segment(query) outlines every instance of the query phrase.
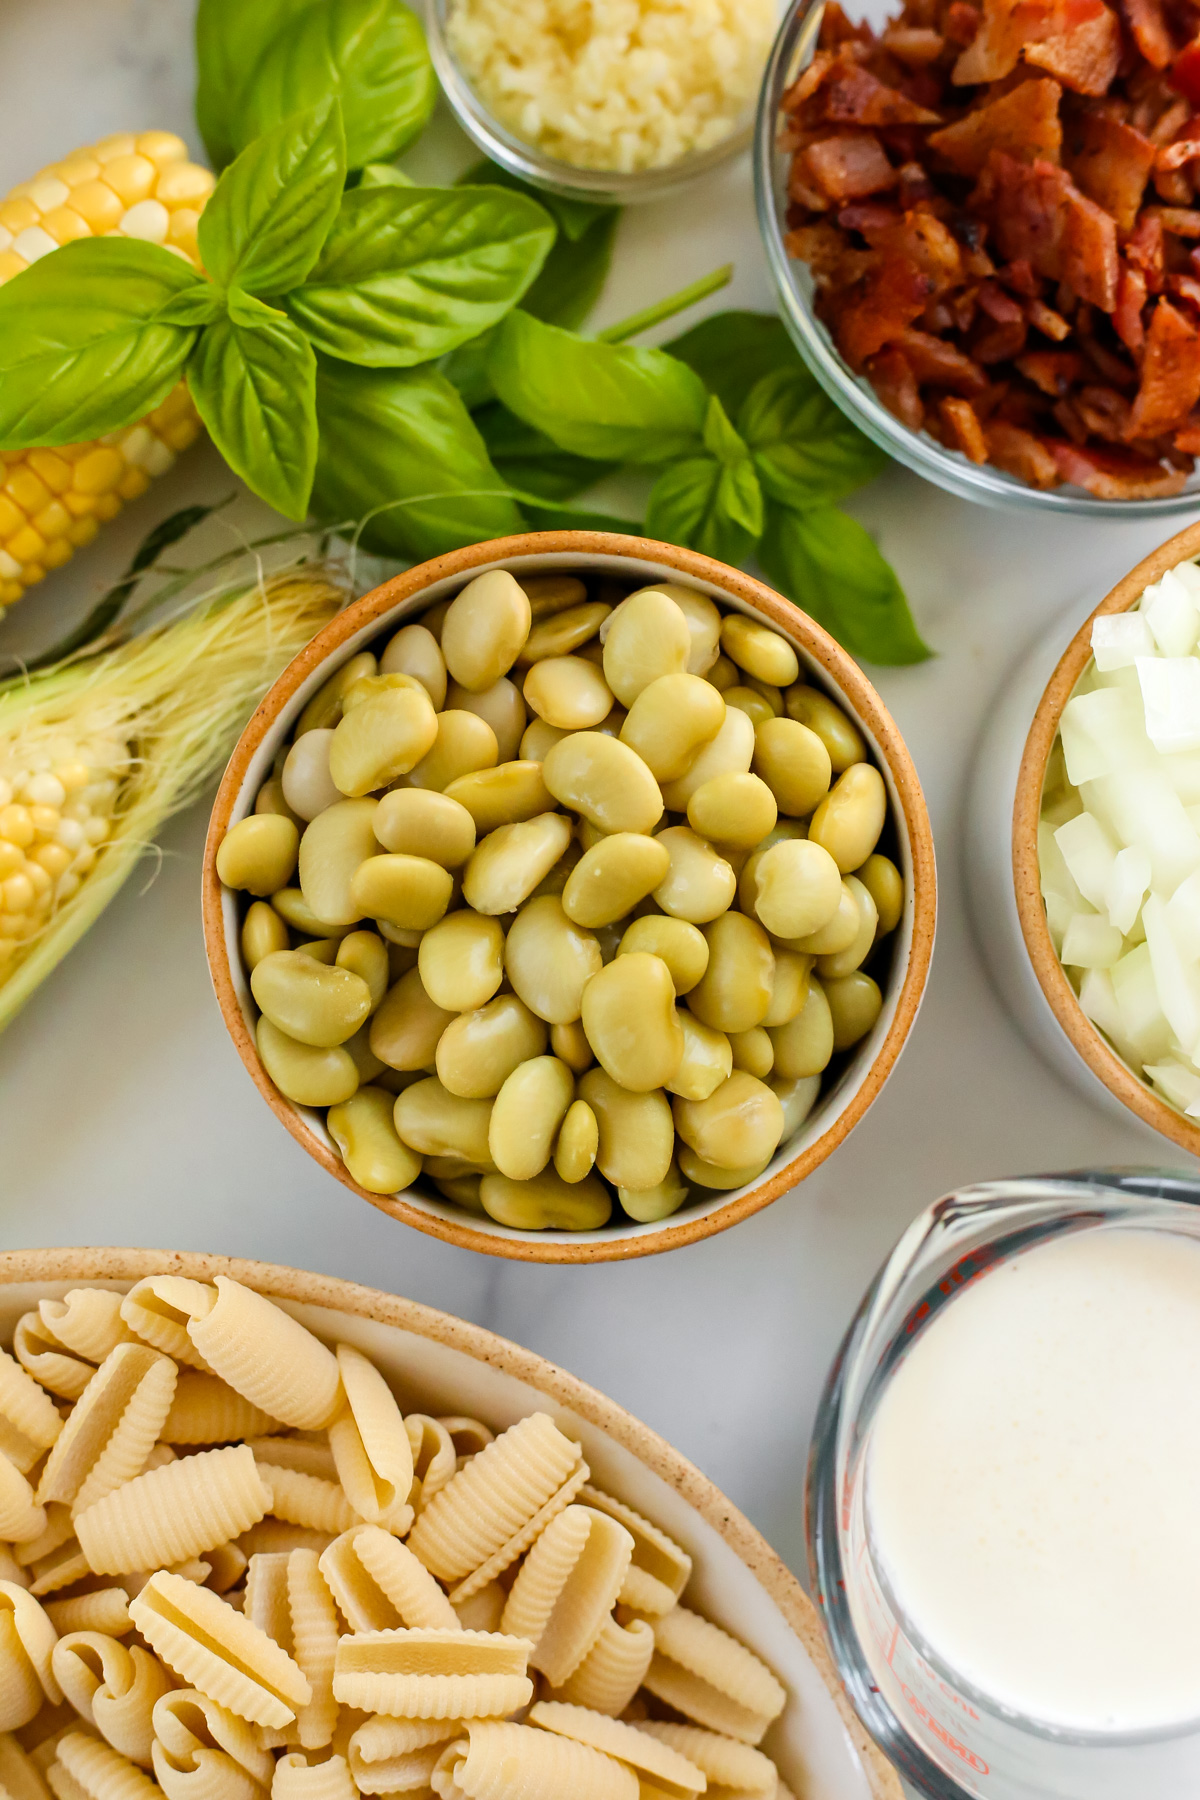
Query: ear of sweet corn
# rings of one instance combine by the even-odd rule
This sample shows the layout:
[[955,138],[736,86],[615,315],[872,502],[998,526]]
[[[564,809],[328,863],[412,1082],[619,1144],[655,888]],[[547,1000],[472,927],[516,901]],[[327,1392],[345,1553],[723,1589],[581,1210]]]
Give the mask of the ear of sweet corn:
[[[0,205],[0,285],[67,242],[86,236],[123,235],[159,243],[199,267],[195,228],[215,180],[210,172],[188,161],[185,142],[170,132],[114,135],[75,153],[13,189]],[[201,425],[185,385],[181,382],[156,410],[138,423],[90,444],[0,453],[0,612],[94,537],[100,526],[148,488],[200,434]]]

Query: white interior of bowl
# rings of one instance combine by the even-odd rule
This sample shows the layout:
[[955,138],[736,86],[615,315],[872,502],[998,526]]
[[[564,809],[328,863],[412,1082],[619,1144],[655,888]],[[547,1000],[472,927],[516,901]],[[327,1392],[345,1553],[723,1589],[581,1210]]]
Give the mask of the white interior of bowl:
[[[771,626],[789,640],[814,684],[829,692],[855,720],[872,751],[888,789],[905,892],[904,914],[893,936],[892,960],[880,1016],[830,1089],[823,1094],[800,1130],[781,1146],[753,1186],[769,1178],[831,1131],[860,1089],[892,1025],[911,954],[916,919],[911,845],[897,787],[877,739],[833,677],[774,619]],[[250,762],[230,816],[231,827],[253,811],[256,796],[307,701],[349,658],[466,584],[462,572],[432,583],[358,631],[307,678],[269,728]],[[752,608],[717,584],[683,577],[669,565],[644,558],[574,552],[525,554],[478,565],[472,576],[497,566],[532,574],[549,570],[587,570],[626,580],[669,581],[696,588],[726,606],[756,617]],[[595,1243],[596,1232],[534,1232],[506,1227],[416,1189],[408,1189],[404,1200],[430,1215],[459,1224],[468,1219],[472,1230],[500,1239],[538,1241],[550,1236],[565,1243]],[[222,912],[227,953],[234,989],[252,1041],[258,1015],[241,955],[239,936],[239,895],[222,890]],[[714,1190],[711,1199],[685,1206],[666,1223],[709,1217],[749,1190]],[[664,1221],[642,1224],[629,1220],[605,1229],[604,1236],[632,1239],[660,1234]],[[294,1109],[321,1142],[338,1155],[320,1111],[298,1106]]]
[[[787,1783],[802,1800],[871,1800],[871,1785],[823,1680],[775,1602],[728,1542],[659,1474],[595,1424],[549,1398],[535,1386],[462,1350],[388,1323],[362,1318],[331,1308],[282,1300],[277,1302],[328,1343],[347,1342],[369,1356],[392,1383],[405,1410],[475,1415],[498,1431],[536,1410],[548,1410],[563,1430],[580,1442],[595,1482],[664,1528],[692,1555],[696,1567],[685,1599],[759,1654],[788,1688],[788,1705],[762,1746],[777,1762]],[[63,1296],[80,1282],[63,1280],[6,1284],[0,1290],[0,1336],[9,1343],[18,1318],[43,1299]],[[127,1292],[130,1282],[98,1281],[89,1284]]]

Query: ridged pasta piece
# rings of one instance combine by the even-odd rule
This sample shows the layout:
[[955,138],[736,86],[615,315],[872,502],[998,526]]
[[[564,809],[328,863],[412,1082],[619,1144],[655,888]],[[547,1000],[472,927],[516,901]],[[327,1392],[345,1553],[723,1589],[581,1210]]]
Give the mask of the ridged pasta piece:
[[0,1453],[0,1537],[7,1542],[30,1542],[41,1536],[47,1525],[47,1516],[43,1507],[37,1502],[33,1488],[25,1476],[8,1457]]
[[237,1546],[247,1557],[255,1554],[280,1552],[287,1553],[296,1548],[311,1548],[320,1555],[334,1540],[335,1534],[313,1530],[270,1517],[265,1518],[238,1537]]
[[407,1627],[459,1630],[461,1625],[444,1592],[426,1568],[405,1545],[378,1526],[358,1525],[340,1536],[321,1556],[320,1569],[353,1632],[386,1630]]
[[226,1276],[220,1276],[190,1318],[187,1329],[193,1344],[213,1371],[271,1418],[294,1428],[318,1429],[327,1426],[339,1406],[340,1377],[336,1358],[313,1334],[272,1301]]
[[142,1473],[148,1473],[155,1469],[177,1460],[175,1451],[167,1444],[160,1442],[153,1447],[143,1466]]
[[638,1730],[653,1736],[685,1757],[705,1774],[711,1787],[735,1791],[751,1800],[773,1800],[779,1783],[775,1764],[763,1753],[742,1742],[693,1726],[671,1722],[649,1721],[639,1723]]
[[158,1659],[138,1644],[127,1646],[101,1632],[83,1631],[63,1636],[55,1646],[52,1661],[53,1671],[66,1697],[84,1719],[93,1724],[111,1746],[134,1762],[149,1768],[153,1736],[152,1715],[156,1701],[173,1688],[173,1680]]
[[603,1624],[599,1637],[581,1664],[561,1687],[551,1689],[553,1699],[615,1717],[623,1713],[641,1685],[654,1653],[654,1635],[652,1627],[645,1620],[637,1619],[622,1627],[611,1615]]
[[514,1582],[502,1621],[501,1630],[533,1641],[530,1663],[544,1674],[552,1686],[559,1686],[575,1672],[597,1641],[615,1603],[632,1556],[633,1539],[625,1528],[603,1513],[574,1504],[560,1514],[533,1545]]
[[581,1462],[581,1448],[560,1432],[548,1414],[538,1412],[525,1418],[498,1437],[449,1481],[420,1514],[409,1537],[409,1547],[442,1581],[460,1580],[483,1565],[544,1506]]
[[589,1485],[580,1491],[580,1500],[615,1519],[629,1531],[634,1541],[633,1557],[620,1598],[624,1604],[649,1617],[660,1616],[671,1610],[683,1594],[692,1573],[692,1559],[674,1540],[632,1508]]
[[51,1800],[50,1792],[37,1765],[12,1735],[0,1733],[0,1795],[5,1800]]
[[272,1493],[271,1515],[288,1523],[338,1534],[351,1528],[358,1520],[339,1483],[257,1460],[258,1471]]
[[[73,1800],[80,1792],[89,1800],[158,1800],[158,1791],[154,1782],[132,1762],[105,1743],[84,1731],[73,1731],[64,1735],[58,1742],[56,1760],[46,1772],[49,1785],[60,1800]],[[69,1779],[64,1783],[57,1778],[63,1773]]]
[[288,1553],[257,1553],[249,1559],[246,1576],[243,1615],[258,1629],[266,1634],[291,1655],[291,1618],[289,1609],[287,1575]]
[[301,1746],[307,1751],[331,1744],[339,1710],[333,1692],[333,1677],[340,1626],[335,1601],[320,1570],[318,1557],[313,1551],[296,1550],[287,1557],[286,1585],[291,1627],[291,1654],[310,1685],[312,1699],[298,1710],[296,1723]]
[[420,1514],[445,1487],[457,1471],[457,1455],[451,1434],[438,1418],[424,1414],[410,1414],[405,1416],[405,1426],[414,1463],[414,1476],[409,1495],[409,1501],[415,1514]]
[[638,1800],[638,1780],[632,1770],[588,1746],[520,1724],[486,1721],[468,1725],[468,1740],[455,1742],[444,1751],[430,1783],[443,1800],[454,1800],[456,1791],[471,1800],[571,1800]]
[[235,1542],[228,1542],[205,1550],[205,1560],[210,1564],[210,1574],[206,1582],[215,1592],[222,1594],[238,1584],[246,1574],[249,1559]]
[[409,1528],[414,1514],[408,1502],[414,1473],[412,1449],[400,1408],[384,1378],[365,1356],[344,1343],[336,1348],[346,1405],[329,1427],[329,1441],[343,1490],[358,1517],[402,1534]]
[[275,1729],[292,1723],[298,1708],[312,1700],[311,1688],[292,1658],[269,1637],[217,1595],[164,1571],[154,1576],[129,1609],[140,1632],[158,1655],[181,1679],[246,1720]]
[[38,1538],[14,1546],[14,1555],[23,1566],[31,1567],[70,1540],[74,1538],[74,1526],[69,1507],[51,1502],[46,1508],[46,1528]]
[[348,1759],[351,1774],[359,1791],[366,1794],[388,1796],[426,1787],[445,1745],[463,1735],[466,1725],[460,1720],[419,1721],[401,1720],[378,1716],[359,1726],[349,1740]]
[[48,1331],[38,1311],[32,1311],[18,1320],[13,1337],[13,1354],[21,1366],[40,1386],[67,1400],[75,1401],[86,1387],[95,1372],[95,1365],[65,1350],[52,1333]]
[[585,1744],[633,1768],[640,1781],[649,1781],[657,1793],[678,1800],[691,1800],[706,1789],[706,1774],[674,1748],[642,1732],[635,1726],[573,1705],[540,1701],[528,1712],[527,1723],[579,1743]]
[[528,1551],[554,1519],[571,1504],[586,1481],[589,1471],[586,1463],[580,1462],[577,1468],[532,1518],[510,1538],[485,1562],[451,1590],[449,1597],[455,1607],[460,1606],[481,1590],[497,1581],[509,1567]]
[[492,1717],[510,1713],[529,1702],[533,1686],[526,1673],[529,1648],[528,1642],[499,1634],[430,1630],[390,1630],[343,1637],[338,1644],[334,1676],[334,1696],[340,1703],[398,1718],[433,1719]]
[[245,1445],[200,1452],[140,1476],[76,1515],[75,1526],[81,1547],[93,1571],[119,1575],[127,1570],[173,1564],[244,1532],[271,1510],[272,1495],[261,1479],[253,1454]]
[[700,1725],[755,1746],[786,1704],[786,1691],[759,1658],[720,1628],[683,1607],[678,1607],[655,1623],[656,1652],[643,1683],[647,1691]]
[[168,1800],[266,1800],[275,1766],[271,1755],[259,1746],[255,1728],[195,1689],[175,1690],[156,1703],[153,1718],[155,1741],[152,1750],[154,1774]]
[[57,1706],[64,1699],[51,1665],[57,1633],[37,1599],[14,1583],[2,1582],[0,1586],[0,1731],[13,1731],[32,1721],[45,1699]]
[[507,1592],[499,1581],[491,1581],[460,1602],[452,1606],[459,1628],[492,1632],[498,1631],[500,1623],[507,1600]]
[[338,1481],[338,1474],[332,1451],[327,1442],[315,1442],[307,1439],[275,1436],[251,1437],[246,1438],[258,1460],[332,1481]]
[[162,1428],[161,1437],[170,1445],[220,1444],[254,1437],[270,1431],[276,1421],[217,1376],[191,1371],[180,1375],[172,1405]]
[[130,1340],[131,1334],[122,1316],[122,1294],[112,1289],[89,1287],[70,1290],[62,1299],[45,1298],[38,1302],[38,1314],[46,1331],[67,1350],[98,1367],[119,1343]]
[[7,1456],[22,1473],[27,1473],[38,1459],[56,1440],[62,1429],[62,1419],[50,1398],[7,1351],[0,1350],[0,1452]]
[[280,1758],[276,1764],[271,1792],[272,1800],[357,1800],[357,1792],[345,1759],[336,1755],[311,1765],[302,1754],[291,1753]]
[[88,1577],[92,1571],[76,1539],[72,1537],[60,1548],[34,1563],[30,1571],[34,1578],[28,1591],[39,1599],[61,1591]]
[[124,1587],[109,1587],[55,1601],[47,1601],[43,1607],[60,1637],[76,1632],[97,1631],[112,1637],[119,1637],[133,1631],[133,1623],[128,1610],[129,1596]]
[[57,1501],[81,1512],[139,1474],[169,1412],[177,1378],[176,1364],[166,1356],[141,1344],[118,1344],[97,1370],[70,1415],[47,1460],[37,1491],[39,1502]]
[[206,1284],[179,1276],[157,1276],[144,1279],[131,1288],[121,1304],[122,1319],[135,1336],[170,1356],[175,1362],[206,1372],[212,1372],[189,1336],[188,1325],[195,1311],[215,1301],[215,1294]]
[[11,1581],[24,1588],[29,1588],[31,1578],[27,1571],[17,1560],[10,1544],[0,1544],[0,1581]]
[[464,1415],[442,1415],[437,1421],[450,1435],[458,1462],[460,1462],[478,1453],[494,1440],[496,1434],[480,1420]]

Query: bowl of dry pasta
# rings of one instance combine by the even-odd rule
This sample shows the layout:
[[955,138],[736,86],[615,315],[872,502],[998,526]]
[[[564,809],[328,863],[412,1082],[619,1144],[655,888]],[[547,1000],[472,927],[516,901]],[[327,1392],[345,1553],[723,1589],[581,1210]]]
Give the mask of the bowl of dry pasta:
[[215,801],[204,863],[204,929],[213,984],[229,1034],[263,1097],[301,1146],[344,1184],[391,1216],[467,1248],[529,1260],[572,1262],[639,1256],[687,1244],[733,1225],[795,1186],[837,1148],[880,1092],[912,1027],[928,973],[936,909],[933,841],[916,771],[896,726],[856,662],[806,614],[758,581],[693,551],[609,533],[557,532],[470,546],[402,574],[349,606],[289,665],[242,734]]
[[615,1404],[529,1351],[422,1305],[335,1279],[267,1264],[147,1250],[63,1249],[0,1255],[0,1425],[0,1791],[27,1800],[190,1800],[345,1800],[402,1793],[414,1800],[686,1800],[705,1792],[715,1800],[900,1800],[899,1783],[854,1716],[832,1668],[811,1603],[756,1531],[692,1465]]

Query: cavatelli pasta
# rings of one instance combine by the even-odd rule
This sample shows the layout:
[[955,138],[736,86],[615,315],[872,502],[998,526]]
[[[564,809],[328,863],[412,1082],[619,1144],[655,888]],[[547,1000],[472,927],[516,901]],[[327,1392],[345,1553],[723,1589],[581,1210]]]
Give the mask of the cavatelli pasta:
[[408,1414],[404,1420],[414,1464],[414,1477],[408,1498],[415,1514],[421,1513],[443,1489],[457,1471],[457,1454],[452,1437],[441,1420],[426,1414]]
[[152,1715],[156,1701],[173,1688],[173,1680],[156,1657],[136,1643],[127,1647],[115,1639],[95,1631],[74,1633],[59,1639],[53,1651],[52,1668],[65,1696],[80,1715],[93,1725],[113,1748],[136,1763],[150,1767],[153,1736]]
[[38,1488],[39,1502],[57,1501],[72,1506],[73,1511],[83,1511],[138,1475],[154,1445],[171,1406],[178,1371],[172,1359],[144,1345],[123,1342],[114,1349],[97,1370],[70,1415],[47,1460]]
[[715,1625],[683,1607],[679,1607],[655,1622],[656,1651],[643,1684],[650,1693],[701,1725],[755,1746],[786,1704],[786,1692],[762,1662],[753,1653]]
[[94,1364],[67,1351],[46,1327],[39,1313],[34,1311],[22,1316],[14,1329],[13,1354],[23,1369],[41,1386],[57,1396],[73,1401],[79,1397],[95,1372]]
[[654,1653],[654,1634],[649,1622],[635,1618],[625,1627],[610,1616],[604,1623],[595,1643],[581,1664],[561,1687],[552,1689],[554,1699],[615,1717],[624,1712],[641,1685]]
[[580,1501],[616,1519],[634,1539],[633,1557],[620,1596],[623,1603],[635,1611],[650,1617],[662,1616],[678,1602],[692,1574],[692,1558],[664,1532],[630,1507],[589,1485],[580,1490]]
[[412,1449],[401,1411],[387,1383],[366,1357],[346,1344],[338,1345],[337,1356],[346,1404],[329,1428],[329,1442],[343,1490],[359,1518],[402,1534],[410,1527],[413,1515],[408,1499],[413,1483],[414,1470]]
[[310,1685],[311,1699],[298,1710],[296,1725],[301,1747],[307,1751],[330,1745],[337,1721],[338,1706],[333,1693],[333,1678],[340,1627],[335,1601],[321,1573],[316,1553],[298,1549],[287,1557],[286,1586],[291,1628],[291,1655]]
[[17,1560],[11,1545],[0,1542],[0,1581],[10,1581],[21,1587],[28,1588],[30,1584],[30,1578],[27,1571]]
[[223,1594],[238,1584],[246,1574],[249,1560],[238,1545],[232,1541],[206,1550],[205,1558],[211,1569],[206,1582],[215,1592]]
[[153,1718],[155,1737],[152,1753],[154,1774],[167,1800],[265,1800],[273,1776],[274,1760],[259,1744],[254,1727],[195,1689],[175,1690],[156,1703]]
[[57,1706],[64,1698],[52,1668],[52,1655],[57,1633],[37,1599],[16,1584],[5,1582],[0,1583],[0,1731],[11,1731],[30,1723],[46,1699]]
[[597,1750],[634,1769],[640,1781],[647,1780],[657,1793],[685,1800],[705,1790],[706,1774],[676,1749],[640,1731],[636,1726],[571,1705],[540,1702],[528,1714],[527,1723]]
[[76,1515],[75,1525],[81,1546],[91,1568],[98,1573],[120,1574],[127,1570],[173,1564],[242,1533],[266,1515],[271,1507],[271,1494],[261,1480],[252,1452],[243,1445],[196,1453],[136,1478]]
[[333,1690],[338,1703],[399,1718],[427,1719],[491,1717],[509,1714],[529,1702],[533,1689],[527,1674],[528,1642],[499,1634],[431,1630],[395,1630],[351,1635],[338,1641]]
[[532,1518],[515,1533],[485,1562],[450,1591],[451,1603],[457,1607],[494,1582],[531,1547],[553,1519],[574,1501],[589,1472],[586,1464],[581,1461],[577,1468]]
[[319,1556],[334,1540],[334,1534],[312,1530],[270,1517],[266,1517],[247,1531],[239,1535],[236,1546],[248,1557],[255,1554],[279,1552],[288,1553],[295,1548],[308,1548],[316,1550]]
[[257,1467],[273,1498],[269,1510],[273,1516],[291,1524],[338,1534],[351,1528],[358,1520],[339,1483],[257,1460]]
[[458,1793],[470,1800],[510,1800],[515,1793],[523,1800],[561,1800],[568,1794],[572,1800],[638,1800],[638,1780],[632,1770],[588,1746],[520,1724],[486,1721],[468,1725],[468,1740],[455,1742],[444,1751],[430,1783],[443,1800],[455,1800]]
[[56,1502],[46,1505],[46,1526],[44,1531],[35,1539],[14,1546],[14,1556],[25,1568],[30,1568],[74,1537],[74,1527],[69,1508]]
[[46,1601],[43,1607],[60,1637],[77,1632],[98,1631],[112,1637],[121,1637],[134,1629],[128,1608],[129,1596],[124,1587],[109,1587],[55,1601]]
[[218,1276],[186,1327],[193,1344],[215,1373],[272,1418],[297,1429],[319,1429],[327,1426],[338,1408],[340,1381],[337,1359],[315,1336],[272,1301],[226,1276]]
[[26,1478],[6,1456],[0,1454],[0,1538],[8,1542],[30,1542],[42,1535],[47,1526],[47,1516],[42,1506],[38,1504],[32,1487]]
[[130,1608],[137,1629],[156,1652],[181,1679],[249,1722],[277,1729],[293,1722],[298,1708],[312,1700],[312,1689],[291,1657],[268,1636],[216,1594],[163,1571],[152,1577]]
[[287,1570],[288,1553],[257,1553],[249,1559],[246,1576],[243,1614],[257,1629],[266,1633],[280,1647],[291,1654],[291,1618],[288,1600]]
[[77,1800],[81,1794],[85,1800],[158,1800],[158,1791],[153,1781],[132,1762],[107,1744],[82,1731],[70,1731],[58,1741],[56,1758],[47,1771],[48,1783],[59,1800]]
[[426,1787],[446,1745],[462,1736],[466,1728],[460,1720],[410,1721],[378,1716],[359,1726],[348,1741],[348,1763],[357,1789],[363,1794],[384,1795],[405,1794]]
[[346,1760],[338,1754],[311,1765],[302,1753],[289,1753],[276,1763],[271,1794],[272,1800],[357,1800],[357,1793]]
[[7,1800],[51,1800],[50,1792],[35,1761],[27,1754],[15,1737],[3,1732],[0,1736],[0,1794]]
[[27,1473],[39,1458],[56,1440],[62,1430],[62,1419],[50,1398],[7,1352],[0,1350],[0,1452],[7,1456],[22,1473]]
[[458,1630],[462,1625],[441,1587],[412,1551],[380,1527],[360,1524],[338,1537],[321,1556],[320,1569],[353,1633],[410,1627]]
[[778,1784],[777,1771],[772,1761],[761,1752],[742,1742],[693,1726],[670,1722],[648,1721],[639,1724],[639,1730],[655,1737],[685,1757],[705,1774],[710,1786],[743,1794],[750,1800],[774,1800]]
[[62,1299],[45,1298],[38,1303],[38,1313],[46,1331],[67,1350],[97,1366],[122,1342],[130,1340],[131,1334],[122,1316],[122,1295],[114,1290],[90,1287],[70,1290]]
[[559,1686],[574,1673],[596,1642],[615,1603],[631,1558],[634,1540],[626,1529],[602,1512],[572,1504],[554,1519],[530,1550],[513,1584],[500,1629],[533,1642],[530,1663],[544,1674],[552,1686]]
[[187,1328],[194,1311],[211,1303],[216,1297],[207,1284],[176,1275],[145,1278],[132,1288],[121,1303],[121,1317],[133,1334],[169,1356],[177,1363],[212,1373],[191,1339]]
[[191,1371],[180,1375],[171,1407],[161,1431],[162,1438],[170,1445],[221,1444],[254,1437],[270,1431],[276,1421],[218,1377]]
[[466,1415],[442,1415],[436,1421],[450,1434],[457,1460],[460,1464],[466,1459],[476,1454],[494,1440],[495,1433],[481,1421]]

